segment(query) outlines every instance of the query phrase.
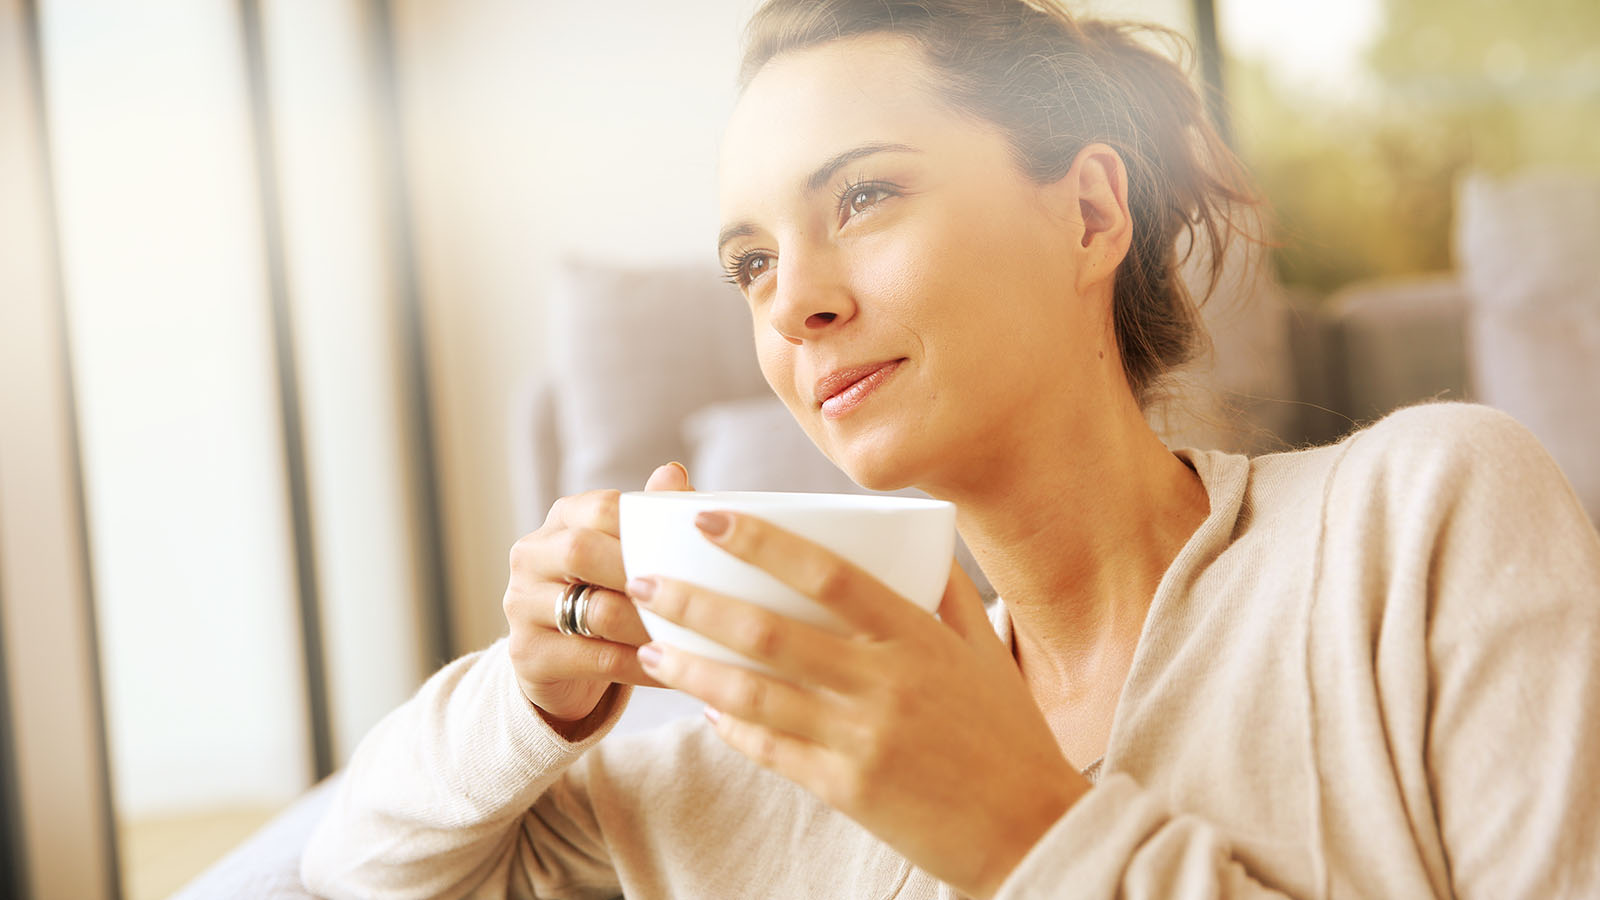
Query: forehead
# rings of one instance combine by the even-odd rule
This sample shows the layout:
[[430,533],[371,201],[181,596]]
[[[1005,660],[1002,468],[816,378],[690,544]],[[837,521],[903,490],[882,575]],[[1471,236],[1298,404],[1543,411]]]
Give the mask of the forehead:
[[848,38],[781,55],[767,64],[747,86],[728,124],[723,143],[720,167],[721,203],[724,220],[746,211],[746,205],[776,191],[796,191],[815,167],[838,152],[869,142],[906,143],[923,149],[954,138],[952,124],[976,130],[976,124],[958,117],[942,104],[934,85],[938,76],[915,43],[893,35],[868,35]]

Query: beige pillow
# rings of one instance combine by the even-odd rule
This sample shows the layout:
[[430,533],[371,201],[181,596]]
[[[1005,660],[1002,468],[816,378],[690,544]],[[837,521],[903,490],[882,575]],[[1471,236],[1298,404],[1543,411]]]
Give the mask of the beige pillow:
[[1600,523],[1600,310],[1600,177],[1577,174],[1535,173],[1502,179],[1471,175],[1460,184],[1455,252],[1473,303],[1468,325],[1469,360],[1478,399],[1513,415],[1539,438],[1568,476],[1590,516]]
[[624,269],[569,262],[560,269],[549,301],[550,376],[554,384],[561,466],[557,481],[563,495],[596,488],[640,489],[654,466],[687,456],[680,429],[684,417],[707,402],[759,395],[769,390],[757,366],[745,303],[712,267],[693,265]]
[[864,491],[836,466],[814,445],[780,400],[770,395],[707,405],[694,413],[684,422],[683,433],[688,446],[691,477],[699,490],[747,490],[855,493]]

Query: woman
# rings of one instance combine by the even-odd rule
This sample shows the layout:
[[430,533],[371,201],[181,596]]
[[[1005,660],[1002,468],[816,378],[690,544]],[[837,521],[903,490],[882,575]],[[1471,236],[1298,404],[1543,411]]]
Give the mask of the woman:
[[[721,257],[747,300],[766,378],[821,449],[865,487],[915,486],[957,503],[961,533],[1003,599],[990,617],[956,567],[935,620],[827,552],[747,516],[709,513],[698,523],[707,538],[838,611],[856,630],[834,636],[677,582],[623,578],[614,491],[566,498],[512,551],[506,641],[449,665],[364,740],[303,864],[307,885],[330,896],[739,897],[1599,896],[1600,542],[1556,468],[1523,429],[1491,410],[1450,404],[1403,411],[1333,447],[1258,458],[1164,448],[1141,411],[1200,341],[1194,308],[1175,274],[1179,233],[1198,224],[1220,258],[1243,187],[1180,70],[1120,27],[1074,20],[1049,3],[990,0],[774,0],[753,19],[741,94],[723,149]],[[666,684],[706,701],[708,720],[595,746],[626,705],[631,684]],[[762,676],[646,642],[636,604],[764,660],[779,674]],[[582,623],[572,623],[562,598],[576,584],[594,584]],[[651,475],[650,489],[687,489],[687,472],[672,464]]]

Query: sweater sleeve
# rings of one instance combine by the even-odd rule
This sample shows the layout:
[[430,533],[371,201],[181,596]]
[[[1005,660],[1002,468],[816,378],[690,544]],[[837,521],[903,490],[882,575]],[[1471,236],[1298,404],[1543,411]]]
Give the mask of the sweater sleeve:
[[1437,819],[1455,895],[1467,898],[1600,897],[1600,693],[1600,538],[1558,467],[1530,433],[1508,416],[1484,408],[1456,407],[1466,420],[1452,449],[1438,452],[1436,467],[1420,477],[1434,479],[1449,501],[1438,517],[1429,577],[1432,583],[1426,650],[1431,698],[1425,754]]
[[503,639],[487,649],[453,661],[430,678],[411,699],[384,718],[361,742],[344,772],[332,804],[312,836],[302,860],[302,879],[309,890],[328,898],[413,897],[577,898],[614,897],[620,892],[606,846],[580,791],[552,790],[571,764],[612,729],[631,694],[627,686],[613,687],[597,710],[598,727],[582,741],[569,742],[550,728],[518,688]]
[[1052,900],[1065,896],[1157,900],[1170,897],[1281,898],[1288,896],[1259,883],[1233,856],[1224,836],[1201,817],[1169,811],[1129,775],[1113,772],[1084,796],[1035,845],[1002,886],[994,900]]

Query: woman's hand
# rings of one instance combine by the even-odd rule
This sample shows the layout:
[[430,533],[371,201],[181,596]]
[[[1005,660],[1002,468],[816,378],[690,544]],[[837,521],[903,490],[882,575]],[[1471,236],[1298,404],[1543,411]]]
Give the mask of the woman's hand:
[[[619,534],[619,491],[592,491],[556,501],[542,527],[517,541],[510,553],[510,579],[502,605],[510,629],[509,651],[521,690],[557,731],[572,739],[588,730],[587,720],[613,683],[658,684],[643,672],[636,656],[637,647],[649,640],[634,605],[622,594],[625,583]],[[588,594],[585,621],[595,638],[561,634],[556,627],[556,609],[566,588],[577,581],[596,585]],[[646,483],[645,490],[691,490],[685,469],[674,463],[657,467]]]
[[796,782],[876,834],[924,870],[972,896],[990,897],[1038,839],[1090,786],[1063,755],[1005,646],[996,637],[971,580],[955,565],[936,619],[831,552],[752,516],[709,512],[696,521],[710,540],[837,613],[853,631],[842,636],[682,582],[662,578],[636,579],[627,589],[640,605],[771,667],[779,678],[719,663],[665,645],[649,644],[638,655],[656,681],[703,699],[720,737],[756,762]]

